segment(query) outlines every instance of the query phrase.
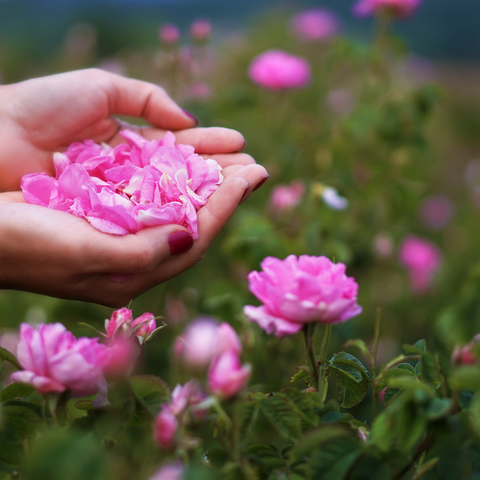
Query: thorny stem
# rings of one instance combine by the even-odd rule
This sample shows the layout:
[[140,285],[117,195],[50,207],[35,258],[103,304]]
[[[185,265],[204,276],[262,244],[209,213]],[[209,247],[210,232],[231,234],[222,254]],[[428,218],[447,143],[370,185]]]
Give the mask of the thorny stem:
[[315,324],[306,324],[303,329],[305,344],[308,356],[311,369],[311,373],[313,377],[315,389],[319,390],[319,376],[318,365],[315,356],[314,348],[313,343],[313,335]]
[[324,385],[327,371],[324,365],[326,359],[331,333],[332,328],[332,324],[328,323],[326,326],[320,350],[319,360],[320,368],[320,383],[319,392],[322,402],[325,395],[326,397],[326,392],[324,392]]

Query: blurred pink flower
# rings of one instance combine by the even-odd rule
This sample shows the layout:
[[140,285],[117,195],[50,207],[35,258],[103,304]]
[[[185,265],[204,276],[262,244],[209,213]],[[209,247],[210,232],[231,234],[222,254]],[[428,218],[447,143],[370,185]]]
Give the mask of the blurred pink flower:
[[175,437],[178,427],[178,422],[176,417],[171,410],[169,406],[163,405],[161,410],[155,420],[155,424],[154,435],[155,439],[161,448],[165,450],[171,450],[175,445]]
[[426,226],[433,230],[438,230],[446,226],[452,218],[454,211],[454,203],[445,195],[436,195],[428,198],[421,204],[420,213],[421,217]]
[[187,320],[188,316],[188,311],[186,306],[184,302],[177,296],[171,293],[168,293],[166,298],[165,311],[165,316],[167,323],[172,324],[176,324]]
[[353,93],[351,89],[347,88],[340,88],[330,91],[327,97],[327,103],[329,107],[335,114],[344,116],[349,114],[353,109],[355,105],[355,98]]
[[292,208],[296,206],[300,201],[304,193],[305,188],[303,182],[297,180],[288,185],[279,185],[274,188],[270,200],[270,204],[272,208],[276,211],[281,212]]
[[210,366],[208,374],[208,382],[211,392],[215,395],[223,399],[229,399],[236,395],[247,386],[251,373],[251,367],[249,364],[242,366],[237,353],[233,351],[226,351],[215,358]]
[[[201,385],[197,380],[193,379],[181,386],[179,383],[172,392],[172,398],[170,408],[173,414],[177,416],[179,415],[188,407],[196,406],[205,400],[208,396]],[[204,418],[208,411],[208,409],[195,410],[193,415],[197,420]]]
[[107,386],[103,372],[107,355],[107,347],[98,343],[97,337],[93,339],[84,337],[77,339],[60,323],[50,324],[41,324],[35,329],[28,324],[24,323],[20,327],[20,340],[17,350],[17,357],[24,370],[12,373],[11,379],[16,382],[31,384],[40,393],[60,393],[69,389],[75,397],[100,393],[96,404],[102,404],[106,397]]
[[302,88],[308,85],[311,79],[310,66],[307,60],[301,57],[295,56],[280,50],[269,50],[254,58],[249,68],[249,75],[252,81],[263,87],[274,90],[282,90]]
[[211,35],[212,31],[212,24],[208,20],[202,19],[198,19],[192,23],[190,27],[189,32],[191,38],[196,41],[201,42],[208,40]]
[[214,357],[225,351],[232,351],[236,353],[240,353],[242,348],[238,336],[233,328],[227,323],[218,324],[214,319],[207,317],[200,317],[189,325],[181,336],[177,338],[174,347],[174,353],[184,364],[191,368],[198,369],[206,367]]
[[303,11],[294,16],[292,20],[291,27],[292,31],[297,38],[307,41],[312,41],[328,39],[336,35],[339,29],[339,23],[337,17],[331,12],[327,10],[319,8],[315,8]]
[[85,219],[95,228],[106,233],[121,235],[132,233],[151,226],[170,224],[182,225],[191,233],[193,238],[198,238],[197,211],[206,203],[209,196],[216,191],[223,180],[220,167],[214,159],[204,160],[191,145],[175,145],[175,136],[168,131],[163,139],[149,141],[131,130],[122,130],[120,134],[128,141],[113,148],[105,144],[97,145],[92,140],[72,143],[65,154],[57,152],[54,156],[56,175],[54,179],[42,173],[25,175],[21,184],[25,202],[64,211]]
[[430,285],[434,275],[439,268],[441,263],[441,256],[438,247],[431,243],[423,239],[413,236],[407,236],[404,240],[400,248],[399,257],[402,264],[408,271],[412,289],[417,293],[421,294],[427,291]]
[[336,323],[343,322],[359,314],[363,310],[357,303],[357,296],[358,286],[354,279],[345,275],[346,266],[341,263],[335,264],[325,257],[319,257],[303,255],[297,258],[294,254],[283,260],[272,257],[265,258],[261,264],[263,272],[252,271],[248,276],[250,291],[264,304],[258,307],[252,306],[244,306],[244,313],[251,321],[255,321],[268,333],[273,333],[278,337],[296,333],[301,330],[304,324],[312,322],[329,323]]
[[373,251],[375,255],[381,258],[387,258],[391,256],[394,249],[394,245],[391,237],[384,233],[379,233],[374,237],[372,247]]
[[422,0],[360,0],[353,6],[353,13],[358,16],[361,17],[369,16],[377,13],[383,10],[388,12],[395,17],[409,17],[414,13],[421,4]]
[[473,338],[471,342],[466,345],[462,346],[457,346],[454,350],[452,356],[452,364],[457,365],[471,365],[479,363],[479,359],[473,352],[474,347],[477,347],[478,352],[478,345],[480,341],[480,334],[476,334]]
[[213,96],[213,92],[211,88],[207,84],[199,82],[191,84],[187,91],[187,97],[196,100],[207,100]]
[[162,465],[159,469],[149,480],[182,480],[183,471],[184,469],[180,463],[171,463],[173,464]]
[[174,24],[168,23],[163,25],[159,28],[158,35],[161,42],[168,45],[172,44],[176,44],[180,39],[180,29]]
[[120,337],[128,338],[134,335],[136,336],[141,344],[151,335],[156,328],[156,321],[155,316],[151,313],[147,312],[138,317],[134,321],[132,311],[127,308],[122,308],[113,312],[110,319],[105,321],[105,326],[107,335],[109,338]]
[[104,373],[108,379],[116,379],[128,377],[132,372],[136,361],[140,352],[138,344],[133,342],[132,338],[121,338],[116,338],[109,343],[104,366]]

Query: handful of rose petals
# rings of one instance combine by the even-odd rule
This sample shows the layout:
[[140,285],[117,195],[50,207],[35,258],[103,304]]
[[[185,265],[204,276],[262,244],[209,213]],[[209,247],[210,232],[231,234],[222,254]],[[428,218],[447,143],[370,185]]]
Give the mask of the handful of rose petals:
[[65,153],[54,153],[54,161],[56,173],[55,179],[43,173],[24,175],[21,185],[25,202],[67,212],[85,219],[95,228],[106,233],[121,235],[136,232],[146,227],[169,224],[177,224],[185,227],[194,238],[198,238],[197,211],[206,203],[208,198],[219,186],[223,180],[220,167],[214,159],[205,160],[194,151],[194,147],[189,145],[175,145],[175,136],[170,132],[166,133],[164,140],[149,141],[133,131],[123,130],[121,134],[127,142],[113,148],[106,144],[98,145],[91,140],[73,143]]

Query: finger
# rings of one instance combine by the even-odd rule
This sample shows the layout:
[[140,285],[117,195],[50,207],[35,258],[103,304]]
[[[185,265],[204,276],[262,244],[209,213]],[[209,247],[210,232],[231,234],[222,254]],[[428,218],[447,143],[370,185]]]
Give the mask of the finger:
[[194,127],[198,122],[193,116],[179,107],[161,87],[150,83],[125,77],[108,72],[100,71],[94,69],[90,73],[95,76],[102,76],[101,80],[105,85],[104,89],[108,96],[110,114],[119,115],[125,115],[143,118],[152,125],[159,128],[176,130]]
[[[242,134],[235,130],[221,127],[210,127],[208,128],[192,128],[174,132],[176,139],[176,143],[186,144],[194,146],[196,153],[220,154],[237,152],[243,149],[246,144],[246,142]],[[141,132],[144,137],[149,140],[161,138],[165,135],[165,131],[146,127]]]
[[254,159],[250,155],[243,153],[235,153],[231,154],[200,154],[205,159],[213,159],[217,161],[222,168],[225,168],[232,165],[240,165],[244,166],[256,163]]

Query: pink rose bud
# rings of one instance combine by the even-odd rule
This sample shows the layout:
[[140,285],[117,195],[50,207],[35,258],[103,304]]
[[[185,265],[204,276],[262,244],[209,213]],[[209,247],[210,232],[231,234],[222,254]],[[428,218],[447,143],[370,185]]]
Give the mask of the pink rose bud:
[[298,13],[292,20],[291,28],[294,35],[301,40],[308,41],[315,41],[328,39],[336,35],[339,29],[339,23],[336,16],[327,10],[319,8],[314,8]]
[[97,337],[93,339],[84,337],[77,339],[60,323],[50,324],[41,324],[35,329],[28,324],[23,323],[20,327],[20,339],[17,350],[17,357],[24,370],[13,373],[11,377],[12,381],[30,384],[40,393],[60,393],[70,389],[74,397],[90,395],[99,393],[98,405],[106,398],[107,384],[102,370],[105,362],[107,347],[98,343]]
[[160,27],[158,34],[160,41],[165,44],[170,45],[178,43],[180,39],[180,29],[174,24],[168,23]]
[[457,346],[454,351],[452,355],[452,363],[455,365],[470,365],[477,364],[479,361],[473,350],[476,344],[480,342],[480,334],[477,334],[472,340],[469,344],[462,346]]
[[206,367],[214,357],[225,351],[231,350],[237,353],[241,352],[241,344],[237,334],[229,324],[225,323],[219,324],[213,319],[206,317],[201,317],[190,324],[182,335],[178,337],[174,345],[174,353],[185,365],[191,368],[198,369]]
[[152,313],[146,312],[140,316],[135,319],[132,323],[132,328],[135,329],[136,327],[140,327],[135,331],[135,336],[137,337],[141,344],[155,331],[156,327],[156,321],[155,317]]
[[[172,393],[172,398],[170,408],[173,414],[177,416],[181,414],[186,408],[197,405],[203,402],[208,396],[198,381],[193,379],[188,382],[183,386],[178,384],[174,389]],[[194,410],[194,417],[197,419],[203,419],[208,412],[208,409]]]
[[106,320],[105,325],[107,336],[112,339],[115,336],[121,336],[128,337],[132,335],[132,327],[133,315],[131,310],[127,308],[121,308],[121,309],[114,311],[111,316],[110,320]]
[[454,210],[454,206],[451,200],[446,195],[436,195],[426,199],[421,205],[420,214],[423,221],[426,226],[433,230],[439,230],[446,226],[452,218]]
[[154,433],[155,439],[161,448],[165,450],[171,450],[175,445],[175,437],[178,427],[178,423],[177,419],[168,405],[163,405],[161,411],[157,416],[155,422],[155,429]]
[[272,333],[279,337],[299,332],[305,324],[313,322],[328,323],[338,323],[343,322],[361,313],[362,309],[357,303],[358,285],[354,279],[345,275],[346,267],[343,263],[334,264],[328,258],[303,255],[299,257],[290,254],[284,261],[270,256],[265,258],[261,264],[263,272],[252,271],[248,276],[250,291],[264,304],[258,307],[249,305],[244,307],[244,313],[250,320],[255,322],[268,333]]
[[210,390],[214,395],[224,399],[229,399],[236,395],[245,388],[248,383],[251,373],[251,366],[247,364],[242,367],[238,354],[232,351],[226,351],[215,358],[210,366],[208,374],[208,382]]
[[385,387],[384,389],[379,392],[378,397],[379,401],[384,405],[385,405],[385,395],[387,388]]
[[441,262],[441,257],[439,249],[433,244],[423,239],[413,236],[407,236],[404,240],[400,248],[399,257],[401,263],[408,271],[412,290],[419,294],[425,293],[429,288],[433,278],[440,266]]
[[384,11],[393,16],[400,18],[409,17],[418,9],[421,4],[421,0],[360,0],[353,6],[353,13],[360,17],[370,16]]
[[208,40],[211,35],[212,31],[212,26],[210,22],[204,19],[199,19],[194,21],[191,26],[189,32],[192,39],[196,41],[201,42]]
[[254,58],[249,68],[248,73],[251,80],[255,83],[268,89],[277,90],[281,90],[296,89],[305,87],[309,84],[311,79],[310,66],[307,60],[301,57],[295,56],[280,50],[269,50]]
[[181,464],[179,463],[174,463],[161,466],[159,470],[156,472],[154,474],[149,480],[181,480],[184,470]]
[[271,196],[270,203],[271,206],[274,211],[281,212],[288,210],[296,206],[300,201],[304,193],[305,188],[303,182],[297,180],[288,185],[279,185],[274,188]]
[[134,366],[140,352],[139,349],[138,344],[130,338],[117,338],[112,342],[108,348],[105,363],[104,372],[108,379],[113,379],[126,378],[132,373]]

